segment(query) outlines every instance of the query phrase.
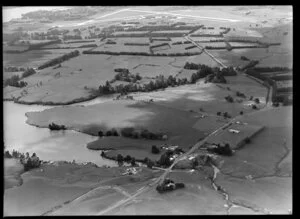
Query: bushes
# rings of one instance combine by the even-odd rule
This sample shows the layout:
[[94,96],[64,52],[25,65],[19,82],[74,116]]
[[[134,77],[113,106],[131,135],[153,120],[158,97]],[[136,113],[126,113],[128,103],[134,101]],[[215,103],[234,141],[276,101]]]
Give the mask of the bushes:
[[66,130],[66,127],[63,125],[58,125],[53,122],[51,122],[53,123],[48,125],[48,126],[50,130]]
[[231,149],[229,144],[227,143],[224,145],[222,145],[218,144],[212,147],[207,148],[207,151],[222,155],[230,156],[234,153],[233,152]]
[[225,97],[225,100],[228,102],[233,103],[234,101],[234,99],[229,95]]
[[22,74],[22,78],[23,78],[27,77],[36,73],[36,72],[33,68],[29,68]]
[[246,98],[245,94],[238,91],[236,92],[236,96],[244,98]]
[[156,147],[156,145],[153,145],[151,149],[151,152],[154,154],[159,154],[160,152],[159,148]]
[[243,56],[241,56],[241,60],[245,61],[249,61],[249,59],[247,57]]
[[130,127],[126,128],[121,129],[121,135],[124,137],[133,137],[133,133],[135,129]]
[[260,102],[259,98],[255,98],[254,101],[256,104],[259,104]]
[[124,45],[133,46],[149,46],[149,43],[124,43]]
[[13,75],[12,77],[5,80],[4,82],[4,86],[10,86],[17,87],[21,88],[27,86],[27,82],[21,81],[18,80],[22,79],[17,75]]
[[198,47],[195,45],[191,45],[193,46],[186,47],[185,50],[189,50],[190,49]]

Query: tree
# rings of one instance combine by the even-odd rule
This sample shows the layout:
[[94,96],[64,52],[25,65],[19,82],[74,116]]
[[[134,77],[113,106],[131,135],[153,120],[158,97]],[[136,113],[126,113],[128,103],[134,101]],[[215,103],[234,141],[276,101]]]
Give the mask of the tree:
[[159,148],[156,147],[156,145],[152,145],[151,153],[152,152],[154,154],[159,154],[160,151]]
[[243,115],[243,111],[240,111],[240,115]]
[[255,100],[254,100],[256,104],[259,104],[260,102],[259,98],[255,98]]
[[99,137],[103,137],[103,132],[101,131],[99,131],[98,134]]
[[122,155],[120,154],[117,155],[117,160],[119,163],[124,161],[122,160],[124,160]]
[[112,136],[112,133],[109,129],[106,133],[106,136]]
[[7,158],[12,158],[12,156],[9,151],[5,151],[4,157]]
[[116,129],[114,128],[111,130],[112,136],[119,136],[119,135]]
[[220,116],[221,116],[221,112],[217,112],[217,115]]
[[133,158],[129,155],[127,155],[124,159],[125,162],[130,162],[132,159]]
[[105,152],[103,150],[101,153],[101,157],[104,157],[105,156]]
[[135,158],[133,156],[131,160],[131,165],[134,166],[136,165]]
[[256,105],[253,104],[252,107],[252,109],[256,109],[254,110],[258,109]]
[[250,138],[248,137],[245,138],[245,143],[248,144],[251,142]]

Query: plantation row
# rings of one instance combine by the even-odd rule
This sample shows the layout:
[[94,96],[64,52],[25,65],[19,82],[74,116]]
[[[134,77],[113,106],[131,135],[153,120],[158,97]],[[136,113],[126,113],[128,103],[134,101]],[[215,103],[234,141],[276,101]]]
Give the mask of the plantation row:
[[155,54],[143,52],[120,52],[102,51],[91,51],[87,50],[82,52],[84,54],[93,54],[97,55],[98,54],[115,55],[128,55],[145,56],[171,56],[169,57],[178,56],[190,56],[199,55],[202,53],[200,52],[196,52],[190,53],[192,52],[178,53],[157,53]]
[[48,61],[37,68],[40,70],[51,66],[53,66],[59,64],[63,62],[72,58],[80,55],[80,52],[78,50],[74,50],[76,51],[73,51],[69,53],[65,54],[61,56]]

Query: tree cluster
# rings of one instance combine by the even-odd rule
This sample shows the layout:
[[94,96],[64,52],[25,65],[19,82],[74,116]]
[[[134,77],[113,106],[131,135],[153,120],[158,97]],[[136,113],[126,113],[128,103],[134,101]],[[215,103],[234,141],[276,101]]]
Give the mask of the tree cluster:
[[139,131],[138,131],[131,127],[128,127],[121,129],[121,135],[124,137],[133,138],[137,139],[142,138],[152,140],[162,140],[164,135],[163,133],[156,133],[150,132],[150,131],[146,129]]
[[149,44],[147,43],[124,43],[124,45],[133,46],[149,46]]
[[107,136],[119,136],[119,134],[115,128],[112,128],[112,129],[105,132],[101,131],[101,129],[98,133],[99,138],[100,137]]
[[128,69],[123,69],[117,68],[119,69],[114,69],[117,73],[114,78],[116,80],[129,82],[133,82],[134,83],[142,79],[142,78],[138,73],[136,74],[135,75],[130,73]]
[[76,51],[73,51],[69,53],[63,55],[59,57],[53,59],[49,61],[48,61],[37,68],[40,70],[51,66],[53,66],[59,64],[72,58],[80,55],[80,52],[78,50],[74,50]]
[[66,130],[66,127],[63,125],[58,125],[53,122],[47,126],[50,128],[48,129],[53,130]]
[[236,96],[244,98],[246,98],[246,95],[244,93],[237,91],[236,94]]
[[229,95],[225,97],[225,100],[228,102],[233,103],[234,101],[233,97]]
[[189,46],[184,49],[187,50],[192,49],[198,47],[195,45],[191,45],[193,46]]
[[153,145],[151,149],[151,152],[154,154],[159,154],[160,153],[160,149],[155,145]]
[[231,149],[229,144],[227,142],[225,145],[217,144],[211,147],[208,147],[207,150],[209,152],[211,152],[221,155],[231,156],[233,153],[232,149]]
[[13,75],[12,77],[5,80],[4,82],[4,86],[10,86],[22,88],[26,86],[27,86],[27,82],[23,81],[19,81],[21,78],[17,75]]
[[25,71],[25,68],[21,67],[11,66],[6,66],[2,69],[6,72],[12,72]]

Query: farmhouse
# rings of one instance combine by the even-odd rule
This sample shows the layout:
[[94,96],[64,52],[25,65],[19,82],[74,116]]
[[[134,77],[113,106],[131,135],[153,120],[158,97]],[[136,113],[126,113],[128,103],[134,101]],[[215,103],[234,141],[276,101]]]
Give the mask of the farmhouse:
[[237,134],[241,132],[240,131],[235,129],[229,129],[229,132]]

